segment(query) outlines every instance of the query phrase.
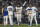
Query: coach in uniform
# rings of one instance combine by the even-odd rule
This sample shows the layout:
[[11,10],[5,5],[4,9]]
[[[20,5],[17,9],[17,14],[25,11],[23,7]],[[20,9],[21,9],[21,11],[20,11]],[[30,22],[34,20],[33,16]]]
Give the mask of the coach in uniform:
[[4,6],[4,8],[2,8],[2,14],[4,21],[4,26],[8,25],[7,24],[8,15],[7,6]]

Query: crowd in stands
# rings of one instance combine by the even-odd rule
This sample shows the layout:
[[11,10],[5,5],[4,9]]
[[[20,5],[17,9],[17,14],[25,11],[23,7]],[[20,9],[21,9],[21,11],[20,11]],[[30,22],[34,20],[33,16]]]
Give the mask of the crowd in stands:
[[[17,2],[19,1],[20,3],[24,3],[24,1],[26,1],[27,2],[25,6],[23,7],[27,7],[30,2],[32,5],[36,5],[36,6],[39,10],[39,14],[40,12],[40,3],[39,2],[35,0],[0,0],[0,10],[4,7],[2,6],[6,6],[4,5],[8,6],[13,3],[13,6],[19,4]],[[14,3],[14,1],[15,1],[15,2]],[[24,12],[23,11],[23,13],[24,13]]]

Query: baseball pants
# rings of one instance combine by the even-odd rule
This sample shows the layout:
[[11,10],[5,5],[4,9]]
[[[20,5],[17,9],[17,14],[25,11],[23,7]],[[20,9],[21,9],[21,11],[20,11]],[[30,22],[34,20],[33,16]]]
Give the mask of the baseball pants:
[[10,26],[11,25],[13,25],[13,15],[9,15]]
[[3,16],[4,21],[4,25],[7,25],[8,20],[8,16]]
[[37,24],[36,13],[33,13],[31,16],[30,25],[32,25],[33,18],[35,21],[37,26]]
[[17,14],[17,18],[18,26],[21,21],[21,14]]

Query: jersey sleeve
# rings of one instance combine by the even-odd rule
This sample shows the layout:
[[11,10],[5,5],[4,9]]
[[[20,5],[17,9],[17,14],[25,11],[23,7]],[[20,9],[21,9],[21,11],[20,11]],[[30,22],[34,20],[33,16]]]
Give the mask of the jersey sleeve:
[[26,9],[27,11],[29,7],[27,7]]
[[16,9],[17,11],[17,6]]
[[22,10],[22,7],[19,8]]
[[36,7],[34,8],[37,10],[38,10]]
[[14,7],[12,7],[12,10],[14,10]]
[[28,8],[28,6],[25,10],[26,13]]
[[37,8],[35,6],[34,11],[37,11]]
[[7,6],[7,10],[8,12],[8,8]]
[[3,13],[3,9],[5,8],[2,8],[2,15]]

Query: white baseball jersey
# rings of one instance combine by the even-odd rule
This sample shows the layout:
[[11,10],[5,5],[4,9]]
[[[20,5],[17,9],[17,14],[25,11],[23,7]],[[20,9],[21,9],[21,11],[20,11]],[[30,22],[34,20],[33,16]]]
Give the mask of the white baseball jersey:
[[36,7],[32,7],[32,13],[36,13],[37,9]]
[[[31,8],[31,7],[27,7],[26,10],[33,10]],[[27,12],[28,15],[28,11]],[[31,12],[30,11],[30,13],[31,13]]]
[[8,13],[8,15],[13,15],[13,6],[9,6],[7,7]]
[[16,7],[16,10],[19,9],[19,12],[17,13],[21,13],[22,11],[22,7]]
[[31,9],[31,7],[27,7],[26,10]]
[[32,12],[31,16],[30,25],[32,25],[33,18],[35,20],[36,24],[36,26],[38,26],[37,22],[36,15],[37,8],[36,7],[32,7]]

